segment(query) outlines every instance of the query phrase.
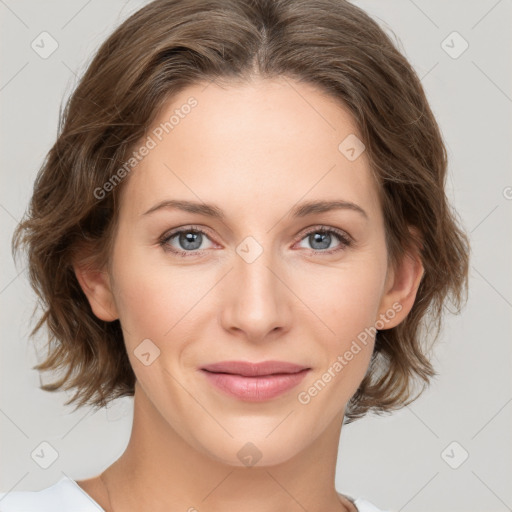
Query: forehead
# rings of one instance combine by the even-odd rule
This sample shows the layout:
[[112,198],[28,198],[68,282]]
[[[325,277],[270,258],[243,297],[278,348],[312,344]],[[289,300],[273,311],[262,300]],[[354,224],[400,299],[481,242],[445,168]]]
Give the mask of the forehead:
[[221,204],[227,213],[238,214],[256,206],[288,208],[302,199],[342,199],[362,204],[369,213],[378,214],[378,200],[365,152],[354,160],[349,160],[339,144],[360,136],[355,122],[348,109],[315,86],[281,77],[273,80],[260,79],[248,84],[220,85],[214,82],[197,84],[186,88],[167,102],[141,142],[152,147],[133,170],[123,194],[122,207],[135,219],[157,201],[174,198],[200,200]]

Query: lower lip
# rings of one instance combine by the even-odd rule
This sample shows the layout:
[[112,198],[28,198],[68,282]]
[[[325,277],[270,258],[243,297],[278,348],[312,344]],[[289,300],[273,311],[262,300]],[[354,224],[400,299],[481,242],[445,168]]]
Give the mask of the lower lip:
[[245,401],[251,401],[256,402],[268,400],[278,396],[295,387],[302,381],[309,369],[305,369],[299,372],[291,374],[280,374],[252,377],[246,377],[239,375],[202,371],[211,384],[215,386],[229,395]]

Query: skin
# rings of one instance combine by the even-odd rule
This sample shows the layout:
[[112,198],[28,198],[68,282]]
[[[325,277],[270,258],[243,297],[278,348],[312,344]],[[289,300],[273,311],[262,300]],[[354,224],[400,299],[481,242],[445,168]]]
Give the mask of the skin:
[[[155,121],[156,127],[193,96],[199,103],[136,167],[123,187],[111,268],[91,270],[75,261],[75,272],[95,315],[106,321],[120,320],[129,357],[136,376],[133,426],[126,452],[103,473],[115,512],[181,510],[253,512],[357,510],[349,500],[336,492],[334,483],[338,448],[345,407],[366,373],[374,345],[373,337],[308,404],[301,404],[296,396],[316,382],[361,333],[398,304],[402,307],[385,323],[385,330],[399,324],[412,308],[423,271],[418,253],[411,253],[394,272],[388,268],[383,216],[365,152],[351,162],[337,148],[348,134],[359,134],[353,118],[345,108],[316,88],[281,77],[274,80],[257,79],[249,85],[198,84],[187,88],[169,102]],[[263,361],[273,359],[303,364],[312,370],[296,388],[266,402],[253,403],[231,398],[210,385],[198,367],[223,360]],[[207,231],[195,256],[181,257],[165,251],[157,240],[172,229],[194,225]],[[173,209],[162,209],[143,216],[145,211],[164,199],[183,199],[217,204],[226,214],[223,220]],[[300,201],[337,199],[349,200],[364,209],[368,217],[349,209],[317,213],[301,218],[292,218],[289,211]],[[351,236],[354,243],[346,248],[333,233],[326,249],[305,233],[316,225],[339,229]],[[76,483],[106,510],[111,510],[105,485],[96,477]],[[256,239],[264,252],[250,264],[235,251],[248,235]],[[161,353],[148,367],[133,352],[148,337]],[[261,452],[261,460],[247,468],[236,454],[250,441]],[[189,246],[176,235],[167,245],[184,252]],[[324,252],[337,247],[341,249],[331,255]]]

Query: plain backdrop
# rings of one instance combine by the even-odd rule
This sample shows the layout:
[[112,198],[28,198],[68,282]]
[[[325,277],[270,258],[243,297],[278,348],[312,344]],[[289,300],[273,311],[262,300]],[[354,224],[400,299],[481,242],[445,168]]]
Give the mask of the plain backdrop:
[[[400,39],[401,48],[420,76],[446,142],[450,158],[447,193],[471,239],[470,298],[461,316],[447,315],[433,361],[439,375],[417,401],[390,416],[370,416],[343,427],[336,480],[337,490],[355,497],[364,497],[384,509],[408,512],[439,511],[498,512],[512,509],[512,461],[511,310],[512,306],[511,245],[512,177],[511,173],[512,111],[511,42],[512,2],[508,0],[368,0],[355,2]],[[37,361],[34,342],[27,337],[35,321],[31,316],[36,298],[28,284],[25,266],[14,264],[10,252],[11,234],[26,209],[37,171],[55,139],[59,110],[100,43],[129,15],[147,2],[139,0],[51,0],[0,0],[0,51],[1,160],[0,215],[2,246],[0,283],[1,317],[0,418],[1,440],[0,491],[41,489],[54,483],[64,474],[76,480],[97,475],[124,451],[131,430],[132,398],[123,398],[110,408],[95,412],[63,405],[69,394],[40,391],[40,380],[51,382],[51,375],[30,369]],[[59,46],[45,59],[30,45],[47,31]],[[46,470],[36,463],[34,453],[46,447],[46,454],[55,449],[55,460]]]

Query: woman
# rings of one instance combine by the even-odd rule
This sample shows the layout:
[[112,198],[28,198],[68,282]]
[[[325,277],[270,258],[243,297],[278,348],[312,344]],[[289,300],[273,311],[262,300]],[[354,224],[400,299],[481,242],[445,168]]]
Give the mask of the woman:
[[46,323],[53,346],[47,360],[35,367],[39,370],[69,369],[66,376],[43,390],[74,389],[77,406],[103,407],[120,396],[135,396],[132,433],[124,454],[100,474],[76,483],[67,477],[41,492],[13,492],[0,497],[2,510],[40,510],[65,503],[70,509],[128,512],[144,510],[377,511],[370,501],[336,492],[334,481],[341,426],[372,412],[384,413],[410,404],[412,383],[427,384],[435,372],[425,353],[425,325],[439,327],[448,296],[459,306],[467,286],[469,245],[445,197],[446,153],[440,132],[415,71],[374,21],[360,9],[343,0],[214,0],[154,0],[130,17],[104,42],[66,106],[59,136],[39,174],[27,217],[15,232],[14,247],[27,246],[32,284],[47,308],[33,334]]

